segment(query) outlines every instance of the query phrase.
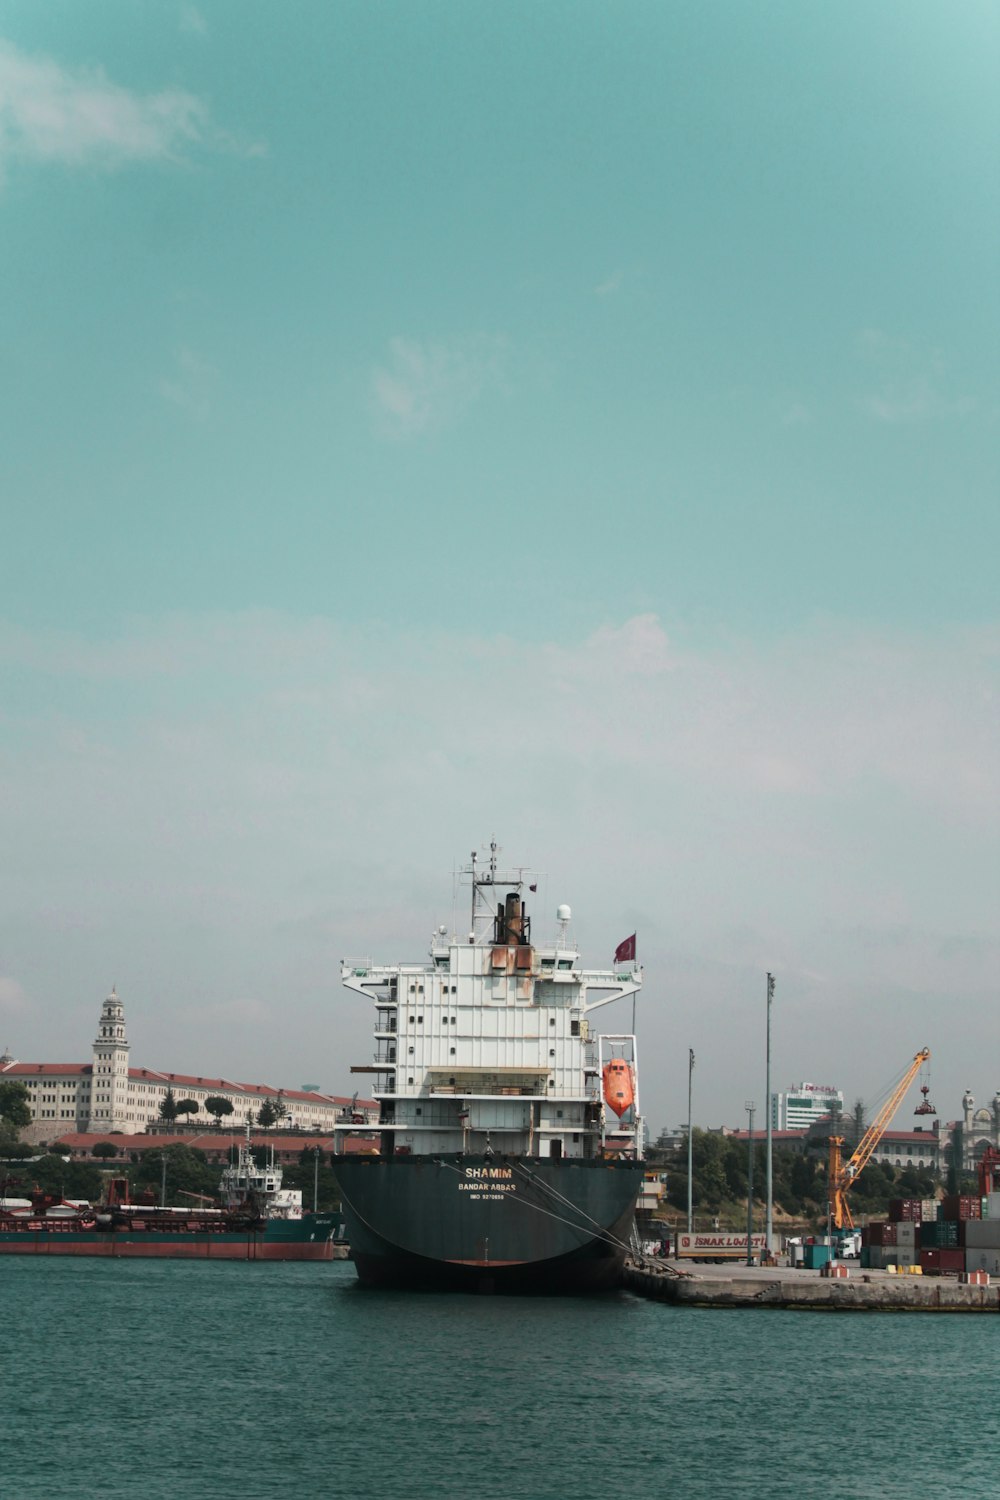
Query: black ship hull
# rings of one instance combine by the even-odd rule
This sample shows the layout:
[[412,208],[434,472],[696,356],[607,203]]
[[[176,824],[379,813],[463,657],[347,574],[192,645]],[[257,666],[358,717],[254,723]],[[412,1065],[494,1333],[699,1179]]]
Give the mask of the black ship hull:
[[354,1155],[334,1157],[351,1254],[363,1285],[440,1288],[487,1292],[577,1294],[610,1290],[618,1286],[643,1176],[642,1162],[459,1155],[382,1157]]

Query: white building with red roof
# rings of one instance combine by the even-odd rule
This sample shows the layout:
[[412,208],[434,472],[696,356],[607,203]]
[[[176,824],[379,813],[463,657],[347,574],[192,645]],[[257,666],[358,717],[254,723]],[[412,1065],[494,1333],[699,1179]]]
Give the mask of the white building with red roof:
[[162,1121],[161,1106],[170,1091],[176,1104],[189,1101],[198,1107],[185,1115],[190,1130],[204,1130],[212,1121],[205,1102],[214,1096],[226,1099],[233,1107],[225,1120],[227,1127],[242,1126],[252,1116],[255,1120],[266,1101],[276,1111],[282,1125],[297,1132],[329,1131],[355,1116],[357,1124],[376,1120],[378,1108],[374,1101],[326,1094],[314,1089],[285,1090],[264,1084],[130,1067],[124,1005],[114,989],[103,1003],[90,1063],[24,1063],[5,1053],[0,1059],[0,1079],[26,1085],[33,1122],[21,1134],[31,1143],[53,1140],[69,1132],[97,1136],[143,1133],[151,1123]]

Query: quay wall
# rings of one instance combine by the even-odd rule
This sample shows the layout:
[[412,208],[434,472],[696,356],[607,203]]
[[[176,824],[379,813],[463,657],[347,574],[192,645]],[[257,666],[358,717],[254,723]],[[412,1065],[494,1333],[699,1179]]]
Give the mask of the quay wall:
[[826,1279],[813,1272],[768,1270],[745,1276],[729,1272],[723,1275],[702,1275],[665,1266],[651,1267],[629,1259],[623,1273],[623,1286],[636,1294],[682,1306],[726,1308],[743,1307],[795,1308],[830,1311],[909,1311],[967,1313],[1000,1313],[1000,1285],[971,1286],[950,1278],[905,1277]]

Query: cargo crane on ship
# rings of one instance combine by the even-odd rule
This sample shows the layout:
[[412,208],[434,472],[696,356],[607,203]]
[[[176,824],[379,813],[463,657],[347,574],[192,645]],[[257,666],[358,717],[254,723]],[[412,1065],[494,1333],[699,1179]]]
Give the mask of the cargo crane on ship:
[[[828,1190],[832,1225],[835,1232],[853,1229],[854,1223],[848,1202],[848,1193],[883,1138],[904,1096],[917,1074],[930,1058],[930,1049],[924,1048],[917,1053],[858,1143],[852,1155],[845,1163],[842,1159],[843,1136],[830,1134],[829,1143]],[[925,1087],[922,1091],[924,1099],[915,1112],[921,1114],[936,1113],[928,1101],[929,1089]]]

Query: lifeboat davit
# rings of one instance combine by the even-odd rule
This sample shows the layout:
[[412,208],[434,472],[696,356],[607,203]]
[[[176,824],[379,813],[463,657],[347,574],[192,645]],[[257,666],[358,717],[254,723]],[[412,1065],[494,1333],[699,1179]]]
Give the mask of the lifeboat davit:
[[612,1059],[603,1068],[603,1092],[606,1103],[620,1118],[634,1102],[634,1084],[632,1067],[623,1059]]

